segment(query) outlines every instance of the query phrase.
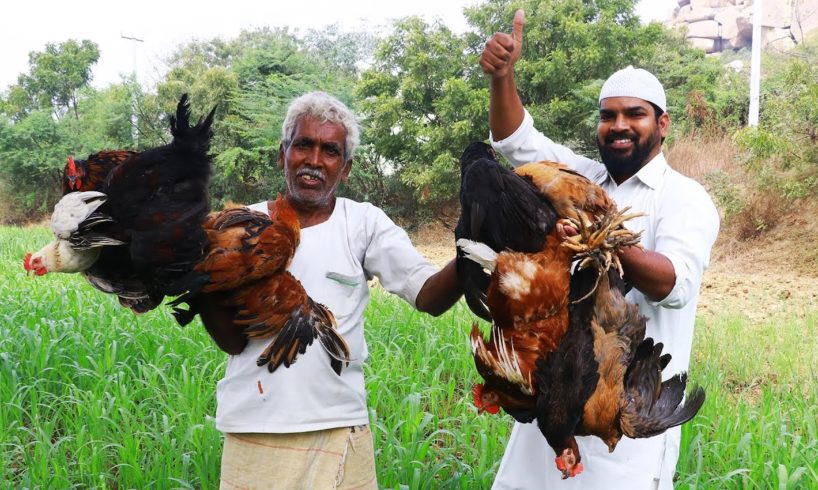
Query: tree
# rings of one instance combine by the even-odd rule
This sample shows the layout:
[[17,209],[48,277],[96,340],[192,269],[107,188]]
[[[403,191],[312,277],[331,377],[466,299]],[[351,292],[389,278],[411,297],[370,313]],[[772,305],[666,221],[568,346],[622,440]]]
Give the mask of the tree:
[[747,151],[747,165],[758,182],[759,187],[776,191],[788,199],[795,199],[818,194],[818,35],[814,35],[785,55],[768,55],[764,57],[765,77],[762,83],[762,99],[759,126],[754,128],[745,128],[734,134],[734,140]]
[[[357,90],[365,118],[364,138],[386,162],[391,175],[410,188],[417,200],[426,205],[438,205],[451,202],[459,187],[459,155],[471,140],[484,140],[488,132],[487,114],[488,94],[484,81],[477,73],[477,52],[469,48],[464,40],[439,23],[429,24],[417,17],[407,17],[396,22],[393,33],[378,46],[372,67],[363,74]],[[394,199],[398,202],[410,201],[404,197]]]
[[78,94],[81,89],[88,86],[91,79],[91,68],[98,60],[100,55],[98,46],[91,41],[85,40],[78,42],[74,40],[69,40],[57,45],[48,43],[44,52],[31,52],[29,56],[30,74],[21,74],[18,78],[18,85],[28,93],[39,109],[51,109],[58,118],[70,111],[78,119]]
[[87,90],[83,92],[79,105],[80,119],[66,118],[58,122],[58,127],[61,135],[61,145],[75,156],[82,158],[91,153],[106,149],[133,149],[131,114],[132,110],[132,98],[130,84],[114,84],[102,90]]
[[32,212],[43,213],[50,210],[57,198],[59,186],[59,170],[65,162],[66,150],[61,144],[62,140],[58,125],[49,111],[34,111],[15,123],[0,116],[0,162],[0,182],[13,202],[3,203],[9,209],[4,213],[13,219]]
[[633,0],[611,0],[604,2],[581,0],[495,0],[466,9],[466,17],[475,30],[459,37],[440,24],[429,25],[417,18],[402,19],[395,24],[393,33],[384,40],[376,52],[374,65],[363,74],[358,90],[367,119],[366,135],[378,153],[390,164],[395,175],[425,204],[442,204],[455,200],[459,184],[458,154],[470,141],[487,139],[488,81],[479,70],[477,61],[487,38],[497,31],[509,32],[514,13],[519,7],[527,11],[523,55],[515,67],[520,95],[539,128],[551,136],[589,154],[594,151],[597,99],[602,80],[617,69],[648,58],[663,31],[660,25],[641,26],[633,10]]
[[669,113],[672,119],[670,141],[680,134],[721,135],[746,123],[748,102],[748,77],[724,68],[724,60],[718,57],[705,56],[704,51],[692,47],[680,32],[664,31],[647,56],[640,62],[641,66],[653,72],[662,82],[667,95]]
[[309,54],[315,62],[323,66],[325,71],[351,77],[357,77],[360,67],[370,62],[377,45],[378,39],[375,33],[367,31],[349,32],[343,31],[336,24],[319,29],[310,29],[299,41],[305,52]]

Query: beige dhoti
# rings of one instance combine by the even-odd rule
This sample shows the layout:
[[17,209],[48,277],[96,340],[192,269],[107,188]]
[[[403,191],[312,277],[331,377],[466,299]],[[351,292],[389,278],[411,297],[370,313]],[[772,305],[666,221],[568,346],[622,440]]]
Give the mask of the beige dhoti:
[[377,489],[372,436],[368,426],[357,426],[294,434],[236,433],[225,434],[221,471],[220,488],[224,490],[245,489],[279,489],[284,490],[299,489],[312,490],[333,489],[338,490]]

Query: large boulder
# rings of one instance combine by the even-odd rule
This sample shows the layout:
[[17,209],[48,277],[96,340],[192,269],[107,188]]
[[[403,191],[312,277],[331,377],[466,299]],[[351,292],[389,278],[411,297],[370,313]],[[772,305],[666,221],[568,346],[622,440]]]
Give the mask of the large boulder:
[[692,8],[688,8],[685,14],[682,18],[687,24],[691,24],[697,22],[714,19],[719,10],[712,8],[701,8],[694,10]]
[[697,48],[704,50],[708,54],[718,52],[717,40],[712,38],[690,37],[686,39],[691,45]]
[[[714,52],[725,49],[737,50],[752,45],[753,0],[678,0],[678,5],[672,18],[664,24],[671,28],[681,28],[687,32],[686,36],[692,44],[703,49],[707,52]],[[777,49],[785,50],[802,41],[807,33],[818,28],[818,0],[764,0],[762,12],[762,38],[765,46],[769,44]],[[711,44],[707,39],[714,40]]]
[[784,0],[774,1],[767,0],[763,3],[762,10],[762,26],[774,28],[789,28],[792,21],[793,8],[789,1]]
[[724,9],[715,15],[714,21],[718,23],[721,27],[722,49],[731,49],[736,50],[751,45],[752,35],[752,25],[751,18],[747,17],[740,9]]
[[719,23],[714,20],[707,20],[687,24],[687,38],[710,38],[714,39],[720,37],[720,28]]
[[818,29],[818,1],[805,1],[803,2],[797,2],[795,7],[792,11],[792,19],[790,25],[790,29],[796,42],[800,43],[803,39],[806,33]]
[[729,0],[690,0],[690,3],[694,10],[704,8],[722,8],[727,6],[734,5],[734,2]]

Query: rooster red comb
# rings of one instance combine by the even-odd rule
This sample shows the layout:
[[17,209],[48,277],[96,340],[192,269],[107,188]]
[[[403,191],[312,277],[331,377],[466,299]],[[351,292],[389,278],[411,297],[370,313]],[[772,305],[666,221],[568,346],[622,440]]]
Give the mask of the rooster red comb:
[[484,405],[482,398],[482,394],[484,386],[483,384],[476,384],[472,390],[474,403],[480,412],[485,411],[491,414],[497,414],[499,411],[499,406],[493,404],[489,405]]
[[478,384],[474,386],[472,391],[473,395],[473,400],[476,407],[481,408],[482,408],[482,402],[481,397],[483,385],[482,384]]
[[79,176],[77,168],[73,158],[70,154],[69,154],[65,171],[65,176],[67,179],[67,185],[69,190],[74,191],[79,190],[80,183],[77,181]]

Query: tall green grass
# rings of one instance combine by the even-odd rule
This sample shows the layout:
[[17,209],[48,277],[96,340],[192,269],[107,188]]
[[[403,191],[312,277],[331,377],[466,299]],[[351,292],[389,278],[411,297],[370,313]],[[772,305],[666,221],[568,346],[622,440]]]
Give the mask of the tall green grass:
[[[215,383],[222,376],[226,356],[217,350],[198,323],[180,329],[165,308],[137,317],[118,305],[114,297],[96,292],[78,276],[54,275],[35,279],[27,278],[21,266],[23,252],[39,248],[51,238],[44,229],[0,229],[0,488],[218,488],[221,436],[214,426]],[[691,377],[706,387],[709,398],[699,416],[684,427],[677,488],[818,488],[818,385],[815,366],[818,359],[818,310],[794,312],[765,324],[751,324],[737,312],[699,320]],[[489,488],[512,424],[508,416],[476,415],[469,391],[477,379],[466,335],[474,318],[462,304],[436,320],[414,311],[399,300],[375,290],[366,315],[370,360],[366,368],[371,422],[375,439],[379,483],[386,488]]]
[[758,323],[749,322],[740,312],[727,312],[717,317],[701,318],[697,327],[690,377],[706,386],[707,401],[698,416],[683,428],[682,451],[678,467],[680,488],[743,488],[807,489],[818,488],[818,326],[818,310],[794,310],[785,316]]

